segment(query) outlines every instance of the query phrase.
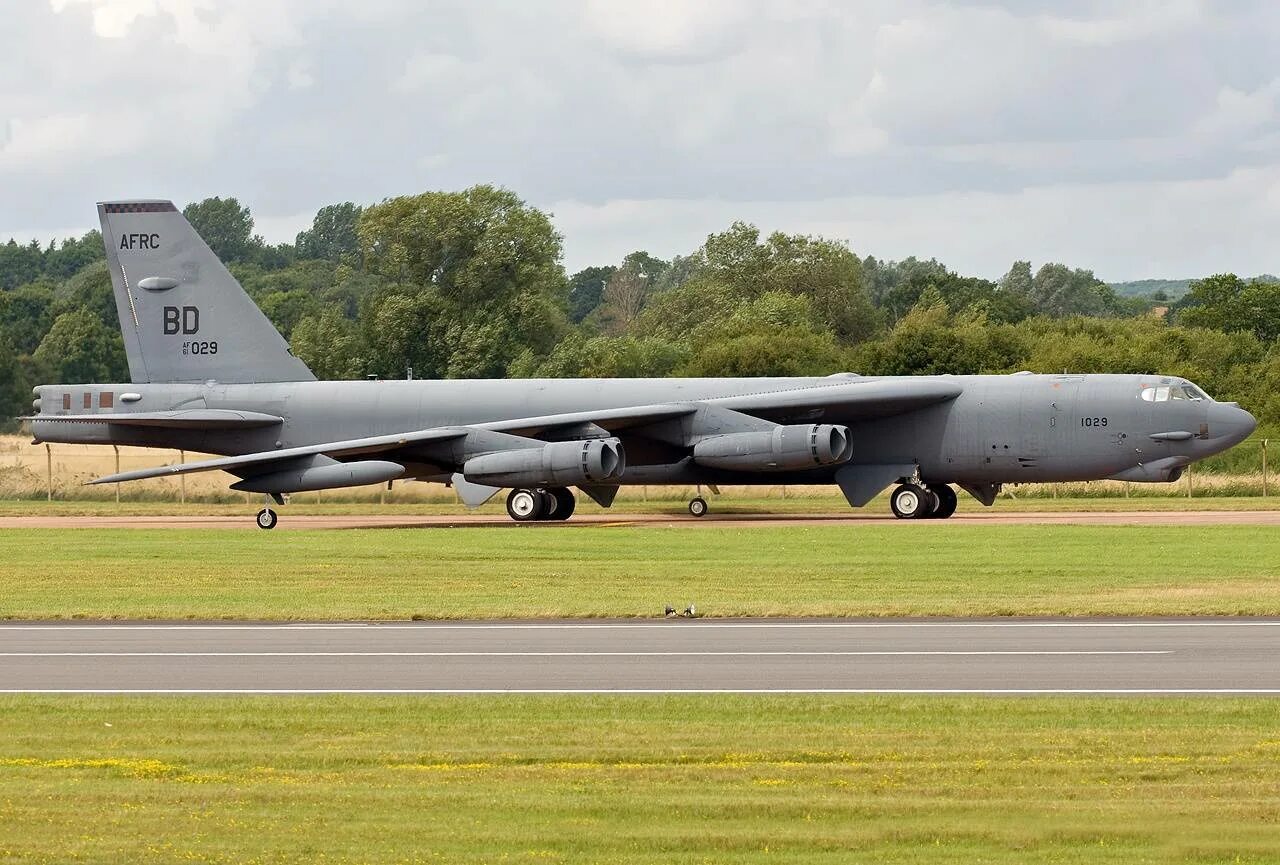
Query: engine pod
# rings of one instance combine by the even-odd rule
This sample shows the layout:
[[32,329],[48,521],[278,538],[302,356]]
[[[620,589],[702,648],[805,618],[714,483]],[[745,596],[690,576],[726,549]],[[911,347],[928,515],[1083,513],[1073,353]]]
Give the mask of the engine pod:
[[491,486],[512,487],[566,486],[615,482],[625,470],[625,452],[619,439],[611,439],[556,442],[539,447],[499,451],[472,457],[464,464],[462,473],[466,480]]
[[827,424],[808,424],[804,425],[781,425],[769,430],[725,434],[705,438],[694,444],[693,455],[695,462],[706,467],[751,472],[764,472],[798,470],[838,464],[848,461],[852,455],[852,439],[847,426]]

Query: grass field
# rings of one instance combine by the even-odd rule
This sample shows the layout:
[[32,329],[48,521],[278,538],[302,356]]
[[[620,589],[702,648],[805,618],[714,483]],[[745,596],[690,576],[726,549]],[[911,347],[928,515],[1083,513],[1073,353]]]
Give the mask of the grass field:
[[1176,699],[1138,700],[815,697],[379,698],[92,698],[0,697],[0,859],[24,862],[302,862],[913,863],[1248,863],[1280,861],[1280,703],[1272,700]]
[[865,523],[829,526],[684,528],[605,526],[577,529],[459,528],[278,532],[159,529],[0,529],[0,618],[95,617],[299,619],[579,616],[652,616],[666,604],[694,604],[707,615],[902,615],[1280,614],[1280,533],[1249,526],[1129,526],[898,524]]
[[[1280,510],[1280,496],[1208,496],[1189,499],[1177,496],[1107,497],[1020,497],[1001,497],[992,508],[985,508],[967,496],[961,495],[958,513],[1181,511],[1231,511]],[[33,500],[0,499],[0,516],[243,516],[248,522],[263,504],[260,495],[247,502],[224,503],[163,501]],[[476,514],[507,518],[502,497],[474,511],[452,502],[402,501],[333,501],[310,494],[293,495],[288,505],[277,509],[283,522],[293,515],[369,515],[394,516]],[[718,514],[799,514],[886,515],[890,512],[886,494],[859,510],[852,510],[841,496],[826,490],[814,490],[803,496],[765,497],[748,491],[709,498],[712,520]],[[687,517],[687,498],[670,496],[645,500],[632,496],[623,497],[610,509],[604,509],[580,496],[575,513],[611,515],[622,519],[634,514],[665,514]]]

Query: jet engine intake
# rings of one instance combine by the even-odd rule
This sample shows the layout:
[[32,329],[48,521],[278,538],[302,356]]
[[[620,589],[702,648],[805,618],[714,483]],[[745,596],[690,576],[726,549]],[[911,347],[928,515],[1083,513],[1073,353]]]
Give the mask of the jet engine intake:
[[618,479],[625,469],[625,454],[621,442],[617,438],[558,442],[539,447],[492,452],[467,459],[461,472],[467,481],[498,487],[564,486],[605,483]]
[[852,439],[847,426],[826,424],[779,425],[771,430],[724,434],[707,437],[697,442],[693,449],[694,462],[704,466],[738,471],[761,472],[796,470],[838,464],[850,460],[853,449]]

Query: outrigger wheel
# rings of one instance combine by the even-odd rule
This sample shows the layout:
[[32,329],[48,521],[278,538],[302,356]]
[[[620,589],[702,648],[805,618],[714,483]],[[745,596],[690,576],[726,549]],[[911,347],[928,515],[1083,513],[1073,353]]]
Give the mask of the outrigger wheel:
[[259,528],[264,530],[268,530],[272,529],[276,526],[278,519],[276,512],[269,508],[263,508],[256,514],[256,523]]
[[697,496],[689,502],[688,509],[691,515],[695,517],[702,517],[708,512],[709,508],[707,501],[701,496]]

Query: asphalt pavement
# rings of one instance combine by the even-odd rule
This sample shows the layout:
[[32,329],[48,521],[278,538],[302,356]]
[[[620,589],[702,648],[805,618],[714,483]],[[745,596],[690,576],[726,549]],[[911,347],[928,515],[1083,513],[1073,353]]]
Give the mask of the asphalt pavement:
[[0,692],[193,693],[535,693],[815,692],[820,693],[1157,693],[1280,694],[1280,620],[1234,619],[1070,620],[743,620],[675,619],[648,621],[313,623],[11,623],[0,625]]

